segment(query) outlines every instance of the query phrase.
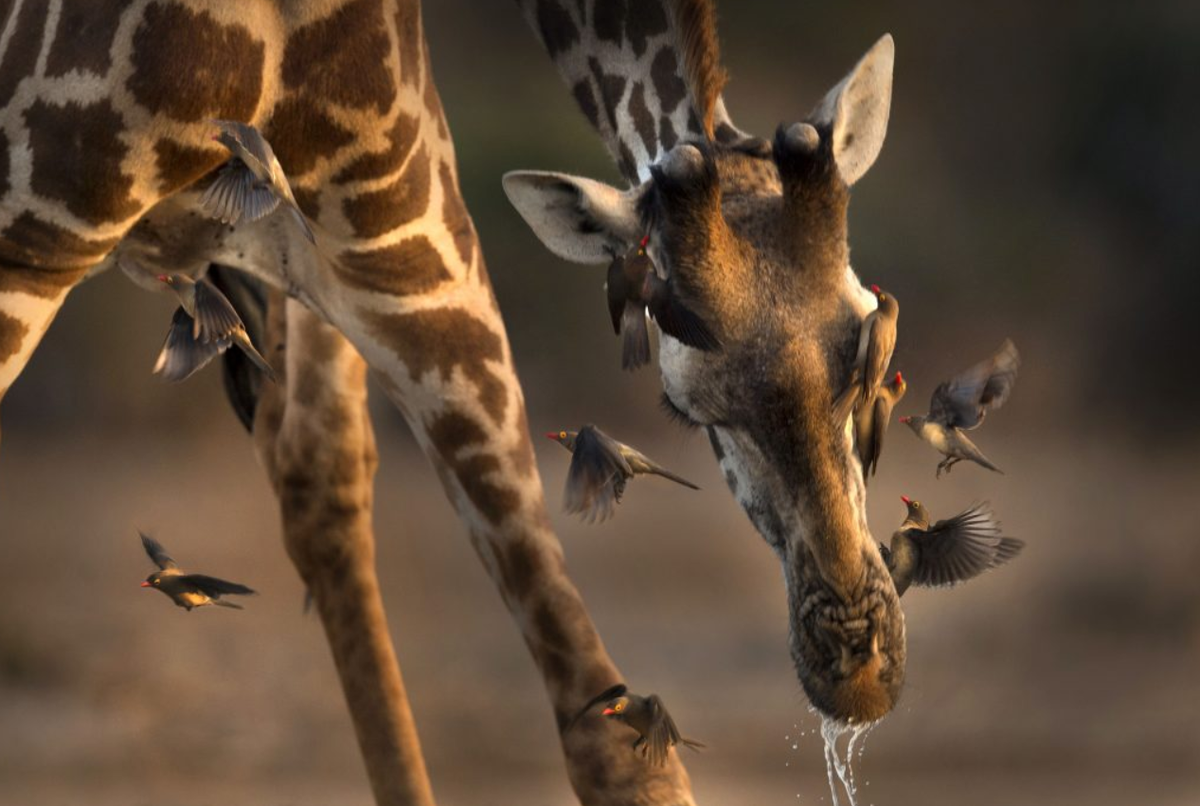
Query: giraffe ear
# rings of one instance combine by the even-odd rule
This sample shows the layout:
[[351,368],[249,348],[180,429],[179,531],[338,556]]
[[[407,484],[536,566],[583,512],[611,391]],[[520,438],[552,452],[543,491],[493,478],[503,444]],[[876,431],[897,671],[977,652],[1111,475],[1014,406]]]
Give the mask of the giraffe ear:
[[553,172],[515,171],[503,176],[502,185],[510,201],[537,236],[550,251],[567,260],[583,263],[600,263],[626,251],[640,236],[641,227],[637,210],[638,189],[622,191],[597,181]]
[[894,43],[890,34],[885,34],[862,58],[851,72],[833,88],[809,115],[808,120],[822,130],[832,132],[832,152],[840,174],[847,185],[853,185],[871,166],[881,150],[886,134],[893,83]]

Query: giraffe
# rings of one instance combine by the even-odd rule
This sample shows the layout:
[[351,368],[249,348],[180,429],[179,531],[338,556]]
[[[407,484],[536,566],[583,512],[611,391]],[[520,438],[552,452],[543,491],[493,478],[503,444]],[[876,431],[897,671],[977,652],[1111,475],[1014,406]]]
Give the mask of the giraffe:
[[830,403],[848,381],[862,320],[876,304],[850,267],[847,234],[848,189],[868,170],[882,148],[890,106],[894,49],[891,36],[882,37],[801,123],[780,127],[771,141],[734,127],[721,96],[724,82],[712,0],[630,0],[616,3],[520,0],[524,13],[629,185],[624,189],[564,173],[519,170],[503,177],[509,199],[544,245],[563,259],[585,263],[607,262],[647,236],[653,263],[687,305],[702,314],[723,344],[721,351],[696,351],[662,332],[659,355],[664,404],[677,418],[706,431],[729,488],[782,564],[790,623],[789,647],[800,682],[812,705],[834,721],[859,724],[880,719],[893,708],[901,691],[906,657],[904,617],[888,573],[867,525],[865,485],[849,422],[834,422]]
[[[617,740],[620,731],[598,719],[566,731],[570,719],[593,695],[622,680],[566,570],[560,544],[550,527],[511,351],[473,225],[460,194],[453,145],[435,85],[418,0],[14,0],[0,18],[0,400],[15,381],[73,286],[116,265],[143,285],[157,272],[197,274],[217,265],[224,280],[265,295],[264,354],[283,375],[281,384],[242,387],[242,410],[280,505],[286,551],[316,602],[377,803],[396,806],[435,802],[375,577],[371,509],[377,454],[365,402],[367,368],[410,424],[535,661],[550,700],[572,786],[584,804],[693,804],[689,778],[674,754],[661,768],[646,765]],[[291,180],[295,196],[317,233],[317,249],[283,216],[230,227],[196,213],[198,199],[227,154],[211,140],[213,118],[245,121],[263,129]]]

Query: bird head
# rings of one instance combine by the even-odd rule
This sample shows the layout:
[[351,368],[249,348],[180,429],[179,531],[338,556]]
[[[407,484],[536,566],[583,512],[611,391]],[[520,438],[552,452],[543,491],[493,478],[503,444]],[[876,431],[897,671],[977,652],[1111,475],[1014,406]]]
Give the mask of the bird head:
[[559,443],[565,448],[569,450],[573,450],[578,432],[562,430],[557,432],[547,432],[546,437]]
[[608,702],[602,712],[603,716],[621,721],[625,720],[630,703],[629,697],[625,696],[620,696]]
[[146,588],[155,587],[159,587],[161,583],[161,578],[160,574],[156,572],[148,576],[145,580],[140,583],[140,586]]
[[902,494],[901,499],[906,506],[908,511],[906,519],[903,526],[913,526],[923,529],[927,529],[930,523],[928,512],[920,502]]
[[167,274],[157,274],[157,279],[161,282],[168,285],[174,285],[175,281],[175,276]]
[[915,432],[919,433],[921,428],[925,421],[925,416],[913,416],[903,416],[898,418],[898,421],[903,424],[907,425]]
[[900,371],[896,372],[892,385],[897,392],[902,392],[906,389],[907,385],[906,381],[904,380]]

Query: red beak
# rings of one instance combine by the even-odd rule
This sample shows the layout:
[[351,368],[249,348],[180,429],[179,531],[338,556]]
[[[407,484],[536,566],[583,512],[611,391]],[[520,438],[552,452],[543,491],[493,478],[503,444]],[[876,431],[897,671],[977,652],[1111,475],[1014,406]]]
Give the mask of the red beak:
[[150,587],[151,585],[152,584],[147,581],[143,581],[140,583],[140,587]]
[[602,711],[602,715],[608,716],[616,713],[615,709],[610,708],[606,708]]
[[897,419],[901,423],[907,424],[911,420],[911,416],[903,416]]
[[906,505],[911,504],[911,499],[904,495],[902,495],[901,498],[902,502],[906,504]]
[[895,379],[896,383],[903,383],[902,373],[899,370],[896,374]]
[[559,439],[558,434],[553,432],[547,432],[545,435],[546,437],[556,441]]
[[644,249],[647,245],[650,238],[649,234],[642,237],[640,243],[640,247]]
[[168,282],[168,276],[164,274],[159,274],[161,275],[157,275],[156,279],[160,281],[165,283]]
[[874,284],[870,286],[870,290],[877,295],[881,293],[881,290],[879,286]]

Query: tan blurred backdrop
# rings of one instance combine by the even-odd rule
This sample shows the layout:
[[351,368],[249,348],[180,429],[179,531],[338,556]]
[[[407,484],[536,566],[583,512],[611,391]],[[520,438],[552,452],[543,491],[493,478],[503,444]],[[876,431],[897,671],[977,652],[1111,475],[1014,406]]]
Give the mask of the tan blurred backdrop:
[[[1008,475],[963,466],[935,483],[935,454],[902,429],[894,429],[869,501],[873,533],[885,539],[902,517],[901,493],[919,497],[940,517],[985,498],[1028,549],[1014,564],[958,590],[908,593],[909,681],[900,708],[874,731],[857,769],[865,804],[1200,804],[1200,627],[1197,378],[1185,337],[1199,293],[1200,7],[1193,3],[836,3],[722,2],[728,108],[741,127],[768,136],[780,121],[798,120],[884,30],[897,38],[896,81],[889,138],[878,163],[855,190],[850,237],[859,276],[893,291],[904,306],[895,363],[911,384],[900,414],[921,411],[935,383],[1012,336],[1025,360],[1014,398],[980,433],[979,444]],[[301,615],[302,591],[283,553],[275,506],[247,439],[225,404],[215,369],[182,386],[161,385],[148,373],[172,308],[113,273],[78,289],[5,404],[0,469],[0,804],[367,805],[370,796],[318,623]],[[602,268],[567,264],[548,255],[504,200],[498,177],[511,168],[556,169],[617,181],[617,175],[512,4],[438,0],[425,11],[435,70],[458,148],[462,179],[514,346],[535,433],[594,420],[703,486],[699,494],[652,481],[634,484],[615,522],[586,528],[557,515],[567,456],[554,444],[538,444],[539,462],[571,569],[613,654],[634,686],[663,694],[686,731],[713,749],[687,759],[700,803],[829,803],[820,743],[788,659],[783,587],[775,560],[725,489],[703,435],[678,430],[657,411],[657,372],[622,373],[601,296]],[[395,637],[440,803],[552,805],[572,803],[546,702],[531,662],[449,507],[394,410],[375,406],[383,461],[377,485],[379,564]],[[183,563],[260,588],[245,612],[183,612],[136,586],[149,569],[135,529],[151,529]]]

